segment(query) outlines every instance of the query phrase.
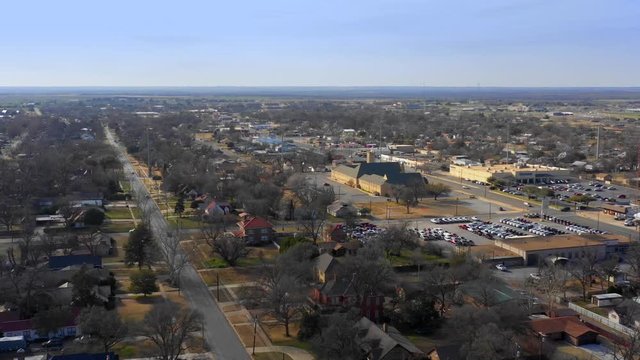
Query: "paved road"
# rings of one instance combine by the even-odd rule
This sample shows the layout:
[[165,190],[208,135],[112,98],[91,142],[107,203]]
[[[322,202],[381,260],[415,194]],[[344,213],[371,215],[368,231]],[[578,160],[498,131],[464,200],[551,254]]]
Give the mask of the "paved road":
[[[187,265],[181,274],[180,281],[182,292],[189,301],[192,308],[200,311],[204,317],[204,332],[207,344],[216,359],[233,360],[239,360],[250,359],[249,355],[233,329],[214,300],[209,290],[191,265]],[[105,128],[105,134],[110,144],[117,150],[125,172],[131,182],[133,190],[140,202],[140,209],[150,220],[151,231],[159,241],[159,245],[163,247],[167,240],[167,235],[170,229],[163,215],[155,202],[150,199],[150,195],[139,177],[135,175],[134,169],[127,157],[124,148],[116,142],[111,131]]]

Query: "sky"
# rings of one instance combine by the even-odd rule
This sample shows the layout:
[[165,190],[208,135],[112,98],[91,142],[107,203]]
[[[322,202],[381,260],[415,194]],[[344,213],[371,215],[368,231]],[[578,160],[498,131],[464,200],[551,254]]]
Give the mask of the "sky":
[[252,0],[117,0],[99,1],[77,0],[4,0],[2,4],[0,86],[528,86],[640,86],[640,0]]

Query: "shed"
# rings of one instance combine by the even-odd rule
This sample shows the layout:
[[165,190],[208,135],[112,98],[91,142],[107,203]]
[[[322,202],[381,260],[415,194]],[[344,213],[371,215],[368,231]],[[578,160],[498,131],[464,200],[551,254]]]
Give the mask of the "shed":
[[599,307],[615,306],[615,305],[619,304],[624,300],[623,296],[617,293],[608,293],[604,294],[592,295],[592,303]]

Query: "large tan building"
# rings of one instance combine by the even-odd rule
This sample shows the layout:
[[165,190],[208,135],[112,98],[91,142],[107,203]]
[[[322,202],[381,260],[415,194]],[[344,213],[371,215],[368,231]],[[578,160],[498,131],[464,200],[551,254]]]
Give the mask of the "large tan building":
[[525,165],[509,164],[487,165],[462,165],[450,164],[449,169],[449,173],[453,176],[462,179],[466,179],[485,182],[491,177],[499,179],[514,178],[516,182],[527,184],[536,184],[548,181],[554,179],[563,179],[569,177],[571,174],[569,169],[539,165]]
[[[398,162],[366,162],[368,163],[348,164],[339,165],[332,170],[331,179],[347,185],[376,195],[391,196],[391,189],[393,185],[407,186],[422,185],[426,184],[426,180],[418,173],[404,173],[401,166]],[[368,155],[368,161],[372,161],[372,155]]]
[[620,254],[625,252],[630,243],[630,239],[617,235],[598,235],[594,234],[586,235],[580,235],[573,234],[569,235],[561,235],[542,237],[532,237],[512,239],[496,240],[495,245],[506,250],[513,252],[524,259],[524,264],[530,266],[534,266],[548,258],[564,258],[568,260],[590,256],[595,256],[596,259],[602,260],[614,254]]

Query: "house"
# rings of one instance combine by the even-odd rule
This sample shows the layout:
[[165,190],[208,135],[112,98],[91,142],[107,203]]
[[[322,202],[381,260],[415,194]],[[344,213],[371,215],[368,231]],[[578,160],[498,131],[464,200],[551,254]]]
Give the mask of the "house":
[[426,359],[426,355],[413,344],[396,329],[394,327],[383,324],[381,328],[367,318],[363,316],[355,325],[357,332],[356,341],[368,360],[409,360]]
[[609,293],[605,294],[598,294],[592,296],[592,303],[599,307],[615,306],[621,303],[624,299],[622,295],[615,293]]
[[352,285],[352,279],[349,277],[335,277],[313,289],[312,294],[312,300],[321,308],[327,309],[332,308],[337,308],[360,307],[360,314],[370,319],[377,321],[383,317],[384,295],[378,293],[367,296],[362,299],[360,304],[358,304],[358,297]]
[[627,205],[624,205],[610,204],[605,203],[601,205],[602,212],[609,215],[616,216],[621,216],[624,218],[626,218],[631,206]]
[[613,180],[613,176],[611,174],[605,173],[596,173],[594,176],[595,180],[600,181],[607,183],[609,183]]
[[350,216],[353,217],[357,216],[358,211],[352,204],[345,203],[340,200],[337,200],[331,204],[327,206],[327,213],[335,217],[341,218],[345,218]]
[[613,321],[619,324],[640,329],[640,304],[632,300],[625,300],[614,307],[609,311],[608,316],[609,320]]
[[102,268],[102,256],[80,255],[67,255],[65,256],[51,256],[49,259],[48,268],[51,270],[58,270],[72,266],[81,265],[79,266],[86,265],[95,268]]
[[537,335],[553,340],[564,340],[576,346],[587,344],[595,343],[599,334],[596,331],[585,325],[576,317],[572,316],[562,317],[542,319],[533,320],[531,323],[531,328]]
[[24,336],[25,340],[30,341],[51,337],[76,337],[79,333],[77,319],[81,309],[77,308],[73,308],[68,319],[64,326],[60,327],[55,333],[50,333],[49,336],[42,336],[35,328],[32,319],[20,319],[17,312],[0,312],[0,331],[4,337],[19,336]]
[[314,271],[315,277],[317,281],[321,283],[325,283],[328,278],[335,278],[337,275],[339,265],[337,261],[333,256],[327,253],[324,253],[315,258]]
[[104,204],[104,194],[100,193],[74,193],[71,195],[72,199],[68,204],[73,207],[76,206],[87,206],[102,207]]
[[317,245],[320,254],[321,253],[328,253],[332,255],[333,255],[333,251],[338,243],[334,241],[326,241],[324,242],[318,242]]
[[459,355],[459,351],[462,345],[459,344],[452,344],[454,345],[437,346],[427,353],[427,360],[463,360],[463,358]]
[[206,207],[204,210],[204,215],[211,217],[228,215],[234,210],[230,203],[226,202],[216,201],[218,200],[212,200]]
[[107,353],[83,353],[64,355],[56,355],[52,356],[47,360],[119,360],[119,355],[113,352],[109,352]]
[[337,224],[335,225],[330,225],[326,227],[323,235],[324,241],[346,242],[347,236],[343,224]]
[[234,233],[235,236],[244,238],[245,242],[250,245],[266,244],[274,240],[274,234],[273,225],[264,218],[252,216],[245,213],[241,221],[237,223],[240,230]]

